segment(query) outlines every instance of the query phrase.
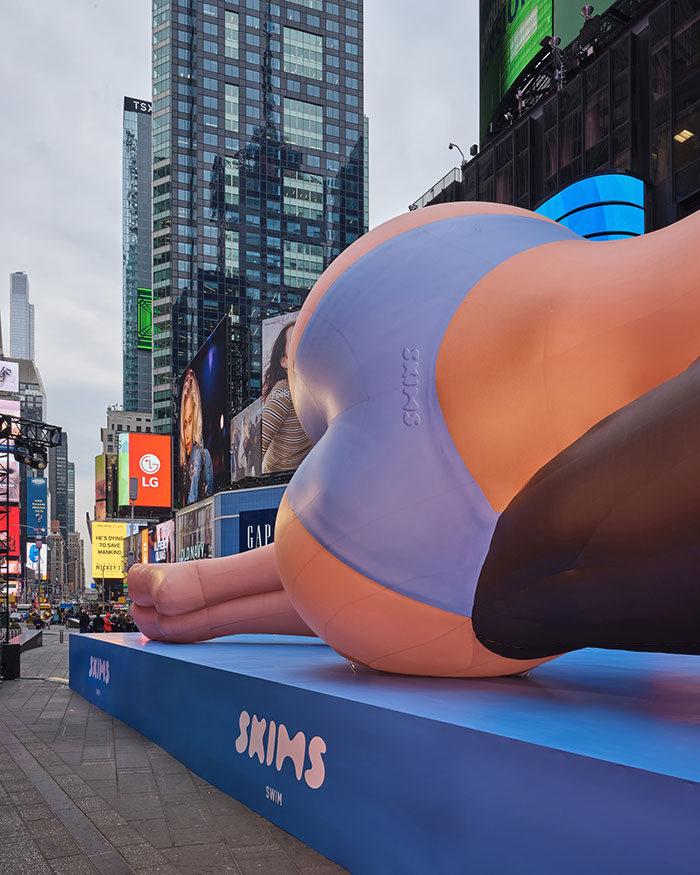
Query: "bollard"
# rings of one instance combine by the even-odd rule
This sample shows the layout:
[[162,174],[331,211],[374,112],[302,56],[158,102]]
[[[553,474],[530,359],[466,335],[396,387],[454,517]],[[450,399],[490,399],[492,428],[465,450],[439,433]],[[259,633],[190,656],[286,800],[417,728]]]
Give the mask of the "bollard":
[[61,627],[59,630],[59,643],[61,643],[62,645],[64,638],[64,629]]

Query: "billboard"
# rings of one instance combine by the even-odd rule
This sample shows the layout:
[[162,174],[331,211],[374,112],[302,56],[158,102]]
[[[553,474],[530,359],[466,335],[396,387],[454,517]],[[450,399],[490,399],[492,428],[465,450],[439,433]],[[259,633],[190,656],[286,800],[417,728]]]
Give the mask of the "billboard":
[[541,40],[552,35],[553,15],[553,0],[480,0],[480,131],[482,140],[503,98],[529,63],[541,50]]
[[106,455],[102,454],[95,457],[95,509],[94,516],[96,520],[106,520],[107,481],[106,476]]
[[170,508],[172,499],[171,492],[171,473],[172,465],[171,440],[169,436],[146,433],[122,433],[119,437],[119,506],[129,506],[129,484],[131,478],[136,478],[138,482],[137,498],[134,503],[136,507],[162,508]]
[[27,501],[27,518],[26,522],[29,536],[38,537],[47,535],[47,480],[42,477],[32,477],[27,479],[26,493]]
[[229,343],[230,329],[229,320],[226,316],[217,326],[182,375],[180,381],[178,413],[177,488],[178,504],[183,507],[228,486],[230,482],[229,445]]
[[262,397],[261,438],[262,474],[293,470],[299,466],[311,448],[311,444],[302,427],[293,406],[287,376],[287,356],[289,342],[298,313],[294,312],[264,320],[262,330],[262,370],[263,376]]
[[7,444],[3,443],[0,446],[0,503],[19,504],[20,498],[20,463],[11,455],[12,451],[12,447],[10,447],[8,456]]
[[[561,48],[568,46],[578,35],[584,23],[584,19],[581,14],[582,3],[578,0],[554,0],[554,33],[561,38]],[[594,4],[594,15],[603,14],[616,0],[598,0]]]
[[39,569],[41,570],[41,579],[46,581],[48,566],[48,545],[44,542],[30,542],[28,541],[26,545],[26,569],[34,572],[35,580],[38,575]]
[[245,478],[259,476],[262,472],[262,435],[261,431],[262,419],[262,398],[259,398],[231,419],[231,481],[236,482]]
[[0,360],[0,392],[11,393],[19,393],[19,363]]
[[172,519],[151,527],[148,531],[148,554],[147,561],[150,563],[176,562],[175,524],[175,520]]
[[152,290],[144,288],[137,288],[137,349],[152,350]]
[[127,523],[92,521],[92,575],[93,579],[110,578],[123,578],[123,542],[127,535]]
[[244,552],[264,546],[274,541],[274,529],[278,508],[244,511],[239,512],[239,552]]
[[0,540],[5,541],[7,538],[8,546],[8,551],[10,559],[20,560],[20,531],[19,510],[19,506],[12,506],[8,508],[8,513],[9,533],[5,528],[4,513],[0,525]]
[[196,508],[179,513],[177,517],[177,542],[178,548],[177,561],[187,561],[213,557],[213,502],[209,501]]
[[148,560],[149,528],[145,528],[140,531],[139,548],[139,558],[141,563],[147,564]]

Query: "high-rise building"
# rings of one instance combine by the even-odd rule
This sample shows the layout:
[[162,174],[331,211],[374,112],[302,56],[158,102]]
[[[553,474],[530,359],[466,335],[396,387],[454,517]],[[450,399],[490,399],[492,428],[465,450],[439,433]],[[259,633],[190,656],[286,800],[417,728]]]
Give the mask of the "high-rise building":
[[34,360],[34,305],[29,303],[29,283],[28,276],[23,272],[13,272],[10,276],[10,355],[16,358]]
[[[664,227],[700,209],[700,4],[662,0],[609,0],[593,4],[555,2],[553,28],[562,41],[536,40],[529,63],[513,81],[502,79],[509,68],[509,53],[485,54],[501,61],[502,75],[494,80],[505,84],[487,105],[496,107],[482,119],[487,128],[480,150],[474,144],[470,157],[414,203],[412,208],[453,201],[493,201],[538,210],[587,237],[601,240],[638,234]],[[500,17],[482,19],[482,44],[488,49],[493,37],[501,40]],[[510,36],[519,46],[517,26]]]
[[65,432],[61,432],[61,442],[59,446],[50,448],[49,457],[49,488],[51,496],[51,520],[57,522],[64,544],[67,540],[68,532],[75,526],[69,527],[69,508],[68,469],[69,465],[68,458],[68,437]]
[[281,2],[221,0],[197,3],[153,0],[153,431],[171,432],[178,377],[222,317],[230,311],[234,322],[233,354],[238,364],[232,387],[231,407],[238,408],[261,391],[261,320],[264,315],[299,306],[323,269],[368,227],[367,127],[363,101],[363,0]]
[[151,177],[151,102],[125,97],[123,116],[123,402],[125,409],[150,412],[152,404],[152,291],[151,274],[152,266],[151,243],[152,228],[151,205],[152,182]]
[[71,530],[68,535],[67,548],[67,587],[71,595],[82,596],[85,586],[84,543],[79,533]]
[[123,409],[116,404],[107,408],[107,427],[100,429],[100,438],[103,443],[103,454],[118,454],[118,435],[123,432],[148,433],[152,432],[152,416],[148,413]]

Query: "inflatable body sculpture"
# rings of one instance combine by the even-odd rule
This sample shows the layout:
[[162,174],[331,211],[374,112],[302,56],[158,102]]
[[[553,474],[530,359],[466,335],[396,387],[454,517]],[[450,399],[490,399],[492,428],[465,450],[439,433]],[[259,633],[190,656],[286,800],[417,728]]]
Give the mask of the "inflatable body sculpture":
[[568,650],[586,646],[700,653],[700,365],[693,365],[700,349],[700,214],[649,236],[607,243],[593,243],[540,216],[510,206],[459,203],[418,210],[382,225],[353,244],[322,274],[299,315],[290,350],[290,380],[297,413],[315,447],[295,474],[281,503],[273,546],[241,555],[165,567],[134,567],[128,577],[135,618],[148,637],[187,642],[240,631],[316,633],[342,655],[382,671],[443,676],[487,676],[521,672]]

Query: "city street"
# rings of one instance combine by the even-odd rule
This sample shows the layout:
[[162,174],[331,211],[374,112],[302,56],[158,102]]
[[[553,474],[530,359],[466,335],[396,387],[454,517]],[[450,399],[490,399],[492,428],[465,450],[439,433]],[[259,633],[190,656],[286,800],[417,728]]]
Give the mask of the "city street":
[[91,705],[68,688],[69,632],[59,644],[59,629],[44,630],[44,646],[22,654],[22,679],[0,683],[0,872],[4,875],[132,875],[217,875],[223,873],[282,875],[341,875],[345,871],[194,774],[140,734]]

